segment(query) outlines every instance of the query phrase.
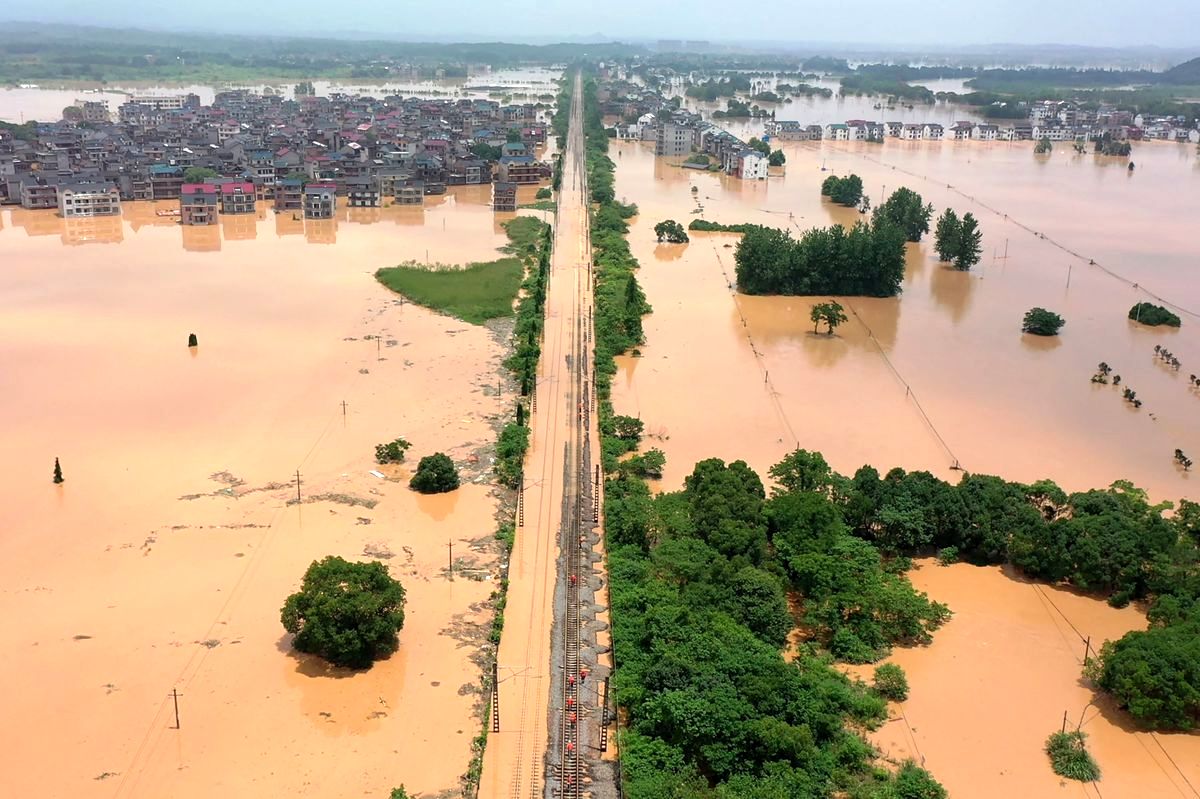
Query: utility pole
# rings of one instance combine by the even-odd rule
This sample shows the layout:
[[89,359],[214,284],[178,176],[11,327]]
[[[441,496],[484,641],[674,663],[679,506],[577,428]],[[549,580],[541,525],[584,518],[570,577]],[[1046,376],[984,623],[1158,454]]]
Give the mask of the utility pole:
[[300,472],[297,468],[296,475],[297,499],[297,503],[302,502],[301,491],[301,485]]
[[180,729],[180,721],[178,703],[178,699],[179,695],[176,688],[172,688],[172,696],[174,705],[175,725],[174,729]]
[[347,412],[347,404],[345,400],[341,401],[341,405],[343,412],[344,419],[345,419]]
[[451,538],[448,542],[448,566],[451,580],[453,576],[453,541]]
[[1069,289],[1071,275],[1073,267],[1073,264],[1069,264],[1068,269],[1068,275],[1067,277],[1066,288]]

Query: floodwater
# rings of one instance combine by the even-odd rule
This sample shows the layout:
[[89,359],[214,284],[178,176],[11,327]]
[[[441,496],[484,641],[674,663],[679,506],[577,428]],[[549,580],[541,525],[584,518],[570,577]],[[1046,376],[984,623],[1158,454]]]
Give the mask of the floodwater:
[[[1035,158],[1028,143],[889,142],[881,146],[852,143],[785,143],[786,176],[755,183],[676,167],[641,143],[616,142],[617,195],[641,208],[629,235],[653,314],[646,318],[642,356],[623,358],[613,388],[618,410],[640,416],[668,455],[665,484],[677,485],[698,457],[743,458],[762,472],[795,445],[822,451],[835,469],[850,474],[860,465],[925,469],[952,480],[955,466],[1027,482],[1049,476],[1071,491],[1129,478],[1160,500],[1199,495],[1192,475],[1176,468],[1173,451],[1200,452],[1200,393],[1189,387],[1188,374],[1200,371],[1199,317],[1185,311],[1182,329],[1141,327],[1125,318],[1131,305],[1155,293],[1186,309],[1200,310],[1200,285],[1193,277],[1200,254],[1189,197],[1200,196],[1200,174],[1193,148],[1160,142],[1137,145],[1132,175],[1120,159],[1098,159],[1058,149],[1047,158]],[[937,263],[931,236],[909,248],[903,295],[893,299],[843,298],[851,319],[832,337],[813,335],[808,310],[822,298],[741,296],[733,293],[735,234],[693,234],[690,245],[657,245],[651,227],[665,217],[688,223],[702,206],[704,219],[725,223],[752,222],[800,230],[859,220],[858,213],[822,201],[818,189],[825,175],[859,173],[873,202],[903,184],[919,192],[940,212],[948,206],[980,217],[984,261],[966,274]],[[1020,333],[1022,315],[1033,305],[1054,309],[1068,320],[1060,336],[1045,339]],[[1088,382],[1098,362],[1108,362],[1145,403],[1138,411],[1122,400],[1121,389]],[[1183,363],[1176,372],[1154,357],[1155,343],[1168,347]],[[705,391],[706,402],[687,407],[677,400],[684,389]]]
[[[1158,500],[1200,496],[1192,475],[1174,466],[1174,448],[1200,453],[1200,393],[1187,385],[1200,362],[1195,311],[1200,308],[1194,202],[1200,191],[1195,147],[1161,143],[1135,144],[1136,172],[1128,173],[1124,159],[1099,159],[1058,148],[1047,158],[1035,158],[1030,143],[884,143],[785,143],[786,175],[755,183],[676,167],[679,159],[655,159],[650,144],[614,142],[617,197],[640,206],[629,235],[652,313],[643,320],[647,344],[620,361],[612,392],[616,411],[642,418],[650,441],[668,455],[663,486],[677,487],[700,458],[744,459],[761,474],[795,446],[821,451],[834,468],[848,475],[865,462],[885,471],[896,465],[956,480],[955,466],[1017,480],[1054,479],[1067,490],[1082,490],[1129,478]],[[998,570],[922,567],[913,582],[957,613],[929,648],[899,652],[913,689],[906,705],[913,738],[892,723],[876,739],[888,755],[921,754],[955,797],[1049,796],[1057,783],[1040,748],[1066,709],[1075,720],[1094,694],[1078,682],[1082,642],[1058,635],[1067,622],[1042,610],[1038,594],[1049,596],[1092,644],[1146,624],[1135,610],[1114,611],[1101,601],[1007,579]],[[947,205],[980,217],[985,257],[969,274],[949,270],[935,260],[932,237],[909,247],[904,290],[898,299],[840,298],[851,319],[832,336],[813,334],[808,310],[825,297],[752,297],[733,291],[735,234],[692,233],[689,245],[657,244],[651,228],[660,220],[702,218],[723,223],[751,222],[791,229],[854,223],[860,215],[822,200],[818,188],[827,174],[859,173],[873,202],[903,184],[921,193],[938,215]],[[1122,713],[1107,709],[1087,716],[1105,796],[1195,796],[1158,744],[1183,767],[1192,786],[1200,786],[1200,736],[1135,736]],[[1134,302],[1151,299],[1149,290],[1186,309],[1182,329],[1143,328],[1125,318]],[[1021,317],[1033,305],[1057,310],[1068,320],[1060,336],[1047,339],[1021,334]],[[1122,400],[1119,388],[1089,383],[1098,361],[1109,362],[1145,403],[1138,411]],[[1184,364],[1177,373],[1155,358],[1155,343],[1171,349]]]
[[[491,258],[506,240],[481,188],[456,189],[423,209],[381,208],[375,225],[353,210],[318,225],[267,211],[193,233],[153,213],[176,204],[126,204],[121,219],[98,221],[89,233],[47,211],[0,210],[0,361],[4,364],[0,411],[7,424],[0,468],[0,679],[5,687],[5,794],[33,796],[382,796],[399,783],[425,795],[457,788],[480,723],[475,711],[481,669],[474,663],[487,636],[496,562],[488,451],[497,414],[509,407],[510,386],[497,398],[503,337],[401,301],[373,280],[374,269],[410,258],[458,262]],[[397,653],[363,674],[328,668],[319,659],[292,654],[278,611],[312,560],[328,555],[382,559],[407,589],[406,623]],[[465,485],[450,495],[423,498],[407,489],[409,469],[422,455],[444,450],[461,465]],[[372,476],[374,445],[400,435],[413,442],[408,464],[382,468],[387,480]],[[49,478],[57,456],[67,481],[55,487]],[[180,729],[176,729],[172,689],[178,690]],[[185,347],[194,331],[200,347]]]
[[[38,88],[0,88],[0,121],[14,122],[59,120],[65,107],[74,104],[76,100],[106,100],[113,112],[132,95],[167,95],[196,93],[205,105],[211,104],[217,92],[232,89],[245,89],[258,93],[270,91],[288,99],[294,99],[294,89],[299,80],[293,79],[212,84],[145,82],[125,82],[111,85],[92,82],[54,81],[38,84]],[[560,70],[529,68],[490,70],[464,78],[383,81],[361,78],[311,81],[317,96],[327,96],[336,92],[377,96],[394,95],[448,98],[495,99],[511,96],[517,101],[537,102],[537,95],[557,94]]]
[[[1093,647],[1145,626],[1144,616],[1135,608],[1115,609],[1097,599],[1013,577],[998,567],[980,568],[961,563],[945,567],[930,559],[921,561],[910,575],[917,588],[951,604],[955,617],[936,633],[931,646],[896,650],[890,660],[904,668],[911,688],[908,701],[890,706],[889,722],[870,736],[885,758],[898,762],[910,758],[924,763],[955,798],[1004,799],[1015,796],[1120,797],[1163,799],[1195,796],[1200,783],[1200,734],[1153,734],[1133,729],[1127,716],[1080,678],[1087,638]],[[1065,711],[1069,728],[1081,728],[1088,736],[1088,748],[1102,770],[1098,786],[1062,779],[1053,773],[1043,749],[1047,736],[1062,728]],[[855,667],[853,671],[869,681],[872,667]]]
[[[766,111],[773,111],[777,121],[794,120],[809,124],[823,125],[857,119],[911,123],[937,123],[947,126],[959,121],[983,121],[982,115],[974,107],[941,101],[933,103],[897,101],[888,109],[886,97],[876,96],[840,95],[840,80],[827,78],[804,81],[810,85],[831,90],[834,94],[831,98],[798,96],[789,98],[790,102],[775,103],[750,101],[744,93],[738,97],[740,101],[758,105]],[[706,118],[740,136],[742,129],[757,128],[756,132],[746,135],[761,135],[763,123],[741,118],[729,119],[712,119],[712,112],[727,108],[727,98],[714,101],[702,101],[684,96],[682,84],[675,84],[667,94],[681,96],[684,108],[701,114]],[[917,82],[935,92],[953,92],[962,93],[973,91],[961,80],[945,80]],[[756,90],[773,90],[780,81],[773,79],[755,79]]]

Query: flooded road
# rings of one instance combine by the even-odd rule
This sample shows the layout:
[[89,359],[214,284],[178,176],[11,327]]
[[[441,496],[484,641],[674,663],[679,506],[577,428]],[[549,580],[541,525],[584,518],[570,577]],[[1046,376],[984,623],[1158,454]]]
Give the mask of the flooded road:
[[[8,792],[30,796],[241,796],[385,794],[399,783],[425,795],[458,787],[477,730],[478,655],[490,622],[496,505],[488,471],[494,419],[510,401],[496,396],[505,336],[404,303],[375,282],[373,270],[408,259],[454,262],[490,259],[506,238],[482,188],[461,188],[422,209],[373,209],[380,221],[365,225],[355,210],[317,225],[267,211],[206,229],[184,229],[139,203],[85,231],[49,212],[0,210],[0,360],[4,365],[0,412],[7,421],[0,477],[0,652],[8,720],[0,734]],[[329,554],[382,560],[407,588],[407,615],[398,653],[363,674],[327,669],[319,659],[292,654],[278,612],[311,561]],[[464,486],[449,496],[421,497],[406,488],[411,465],[434,451],[445,451],[463,468]],[[408,465],[375,467],[373,445],[401,435],[413,442]],[[65,484],[49,481],[55,456],[61,459]],[[178,690],[180,729],[176,730],[172,689]],[[451,543],[456,573],[447,572]]]
[[[669,456],[665,484],[676,485],[699,457],[744,458],[762,472],[795,445],[821,450],[837,470],[851,474],[860,464],[928,470],[950,480],[955,461],[968,470],[1030,481],[1049,476],[1071,491],[1129,478],[1159,499],[1196,498],[1195,482],[1173,463],[1174,448],[1200,452],[1200,394],[1188,387],[1188,375],[1200,366],[1196,316],[1185,314],[1182,329],[1141,327],[1125,316],[1151,290],[1185,308],[1200,309],[1200,284],[1194,280],[1200,245],[1190,233],[1195,215],[1183,196],[1200,196],[1200,175],[1192,148],[1146,143],[1134,149],[1138,170],[1131,176],[1120,163],[1060,151],[1036,160],[1027,144],[888,142],[884,145],[785,143],[786,177],[754,182],[678,168],[638,143],[616,143],[617,196],[640,207],[629,236],[654,313],[645,320],[647,343],[640,358],[624,357],[613,392],[620,412],[639,414]],[[800,230],[859,220],[858,213],[822,201],[818,188],[825,175],[859,173],[873,202],[903,184],[921,193],[939,212],[948,206],[978,215],[984,235],[984,261],[966,274],[937,263],[931,238],[910,247],[903,294],[897,299],[843,299],[852,319],[833,337],[813,336],[808,310],[824,298],[750,297],[733,294],[735,234],[693,234],[690,245],[657,245],[651,227],[665,218],[757,223]],[[1054,309],[1068,320],[1060,336],[1046,339],[1021,334],[1021,317],[1033,305]],[[1099,361],[1109,362],[1145,403],[1139,411],[1122,401],[1121,389],[1088,382]],[[1169,347],[1183,363],[1177,372],[1154,357],[1155,343]],[[679,404],[682,387],[706,391],[704,404]],[[1090,259],[1125,278],[1121,280],[1087,263]]]

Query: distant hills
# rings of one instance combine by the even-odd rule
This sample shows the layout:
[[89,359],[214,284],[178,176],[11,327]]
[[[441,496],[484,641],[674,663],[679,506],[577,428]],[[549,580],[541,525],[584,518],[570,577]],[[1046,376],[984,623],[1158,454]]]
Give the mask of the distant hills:
[[1166,71],[1162,77],[1162,82],[1180,85],[1200,85],[1200,57],[1198,57],[1177,65]]

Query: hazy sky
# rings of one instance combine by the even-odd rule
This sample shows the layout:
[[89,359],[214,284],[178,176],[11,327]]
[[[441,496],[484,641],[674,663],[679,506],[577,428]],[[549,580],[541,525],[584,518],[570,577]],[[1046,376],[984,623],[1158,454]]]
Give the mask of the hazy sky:
[[716,0],[657,2],[650,0],[609,0],[601,3],[564,0],[458,0],[435,2],[363,0],[335,3],[319,0],[202,0],[192,3],[139,0],[36,0],[0,12],[0,17],[53,22],[253,33],[312,34],[357,31],[396,37],[435,37],[476,41],[483,40],[591,36],[752,41],[843,42],[895,44],[1054,43],[1115,46],[1145,45],[1200,46],[1200,0],[1154,0],[1138,3],[1101,0],[926,0],[906,3],[895,0],[851,0],[844,2],[729,3]]

